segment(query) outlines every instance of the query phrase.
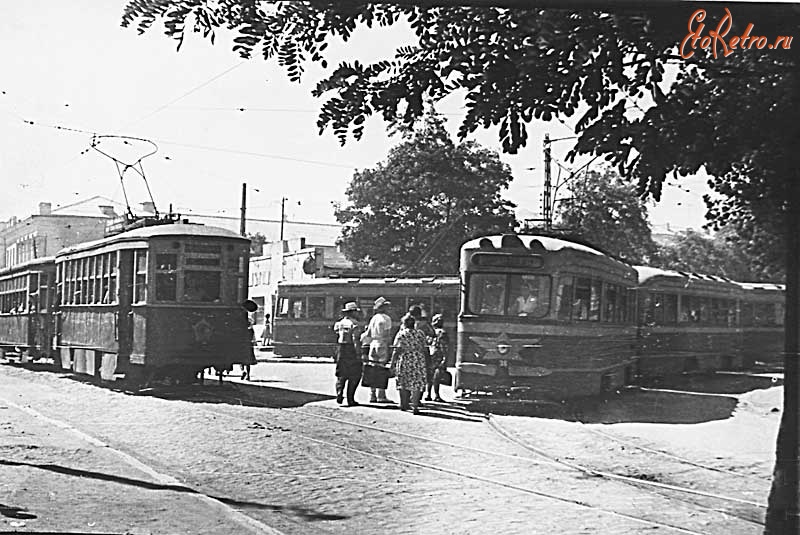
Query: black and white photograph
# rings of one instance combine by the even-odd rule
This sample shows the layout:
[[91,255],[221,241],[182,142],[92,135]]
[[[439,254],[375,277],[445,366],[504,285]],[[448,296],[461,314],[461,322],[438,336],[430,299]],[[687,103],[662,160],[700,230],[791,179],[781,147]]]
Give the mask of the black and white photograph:
[[0,534],[103,535],[371,535],[597,534],[800,535],[800,71],[800,4],[792,2],[398,0],[394,2],[231,0],[4,0],[0,2],[0,467]]

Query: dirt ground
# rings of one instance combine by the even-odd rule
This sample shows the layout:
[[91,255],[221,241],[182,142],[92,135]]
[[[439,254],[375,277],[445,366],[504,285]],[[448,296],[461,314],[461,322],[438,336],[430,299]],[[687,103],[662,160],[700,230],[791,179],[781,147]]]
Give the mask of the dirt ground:
[[[759,504],[766,503],[782,399],[781,376],[773,374],[720,374],[690,377],[571,404],[455,399],[451,389],[442,392],[451,403],[428,405],[420,417],[376,406],[342,409],[333,401],[333,363],[269,361],[254,365],[249,383],[230,376],[221,388],[210,381],[204,389],[152,391],[138,396],[40,367],[0,366],[0,532],[109,533],[536,533],[761,533]],[[688,500],[671,487],[696,490]],[[217,400],[217,393],[234,393],[234,402]],[[359,388],[358,400],[365,402],[369,392]],[[637,480],[662,487],[638,487]]]

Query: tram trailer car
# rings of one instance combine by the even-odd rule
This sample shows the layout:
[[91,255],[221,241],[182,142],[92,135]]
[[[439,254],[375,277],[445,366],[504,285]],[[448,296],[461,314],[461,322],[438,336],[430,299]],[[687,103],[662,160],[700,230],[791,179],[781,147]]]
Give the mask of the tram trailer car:
[[275,313],[273,339],[275,354],[284,357],[312,356],[317,357],[327,357],[335,355],[336,341],[332,328],[333,323],[341,317],[341,310],[346,302],[356,302],[363,313],[363,324],[367,323],[373,314],[373,303],[381,295],[392,302],[390,313],[393,324],[393,336],[399,329],[399,320],[412,305],[424,304],[431,317],[435,314],[442,313],[450,341],[450,354],[447,359],[449,365],[455,364],[455,344],[456,318],[459,304],[460,288],[459,278],[431,276],[416,278],[399,278],[391,277],[321,278],[279,283],[277,304]]
[[731,280],[716,276],[674,271],[636,265],[639,283],[639,349],[638,374],[644,379],[679,374],[685,372],[751,368],[753,360],[744,358],[742,351],[742,335],[737,317],[737,305],[742,295],[742,287]]
[[51,356],[54,331],[53,313],[55,280],[56,270],[54,257],[45,257],[28,261],[0,271],[0,352],[0,356],[14,354],[21,360],[46,358]]
[[784,338],[785,286],[781,284],[752,283],[738,283],[742,290],[742,295],[739,308],[739,322],[742,338],[741,348],[744,367],[752,367],[757,361],[769,365],[783,365]]
[[590,247],[557,238],[525,235],[496,235],[472,240],[462,245],[460,264],[464,289],[458,326],[458,341],[455,388],[471,392],[526,392],[538,398],[562,399],[594,395],[617,389],[631,380],[636,360],[636,272],[630,265],[616,260]]
[[138,228],[62,250],[56,256],[60,302],[57,318],[57,355],[63,368],[111,380],[122,374],[133,385],[148,384],[152,379],[166,377],[178,380],[192,380],[203,368],[230,369],[236,363],[254,363],[246,311],[240,305],[246,298],[249,240],[224,229],[184,222]]

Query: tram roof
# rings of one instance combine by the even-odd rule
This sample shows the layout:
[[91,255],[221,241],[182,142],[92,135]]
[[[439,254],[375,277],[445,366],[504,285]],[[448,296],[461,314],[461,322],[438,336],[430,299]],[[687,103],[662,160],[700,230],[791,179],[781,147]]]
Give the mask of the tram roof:
[[236,239],[249,242],[249,239],[227,229],[199,224],[182,223],[167,224],[142,227],[100,239],[67,247],[58,252],[57,256],[73,253],[90,249],[103,245],[129,241],[146,240],[152,238],[173,236],[207,238],[221,238]]
[[365,286],[376,287],[389,285],[408,286],[414,285],[459,284],[461,280],[457,277],[432,277],[405,278],[401,277],[367,278],[355,278],[340,277],[332,278],[319,278],[290,281],[282,281],[278,283],[281,286],[332,286],[354,284]]
[[558,238],[535,235],[526,235],[512,234],[510,235],[493,235],[476,238],[467,242],[462,245],[462,249],[476,249],[481,248],[482,242],[485,244],[487,239],[491,243],[492,247],[497,248],[503,247],[502,242],[504,237],[511,236],[518,238],[526,248],[530,249],[535,240],[543,246],[546,251],[553,252],[568,249],[579,251],[600,256],[609,256],[604,253],[591,247],[574,242]]
[[739,286],[746,290],[756,290],[779,291],[785,291],[785,285],[783,284],[772,283],[750,282],[736,282]]
[[56,256],[47,256],[33,259],[10,266],[0,268],[0,276],[12,273],[29,270],[38,266],[46,265],[54,262]]
[[656,277],[662,277],[670,279],[685,280],[692,280],[690,279],[705,281],[720,283],[739,284],[727,278],[713,275],[702,274],[691,272],[672,270],[647,266],[633,266],[638,274],[639,283],[642,284]]

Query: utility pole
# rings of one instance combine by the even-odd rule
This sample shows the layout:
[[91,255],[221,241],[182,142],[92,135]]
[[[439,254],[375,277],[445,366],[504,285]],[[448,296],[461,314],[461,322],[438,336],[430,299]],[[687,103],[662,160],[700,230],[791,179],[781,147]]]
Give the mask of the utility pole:
[[283,242],[284,238],[284,232],[285,210],[285,202],[287,199],[286,197],[282,197],[281,202],[281,208],[280,231],[280,241]]
[[549,134],[545,134],[543,145],[544,145],[544,171],[545,175],[544,180],[543,207],[543,215],[546,231],[552,231],[552,213],[551,190],[552,183],[551,180],[551,142]]
[[240,233],[242,236],[246,236],[246,183],[242,183],[241,203],[240,216]]

